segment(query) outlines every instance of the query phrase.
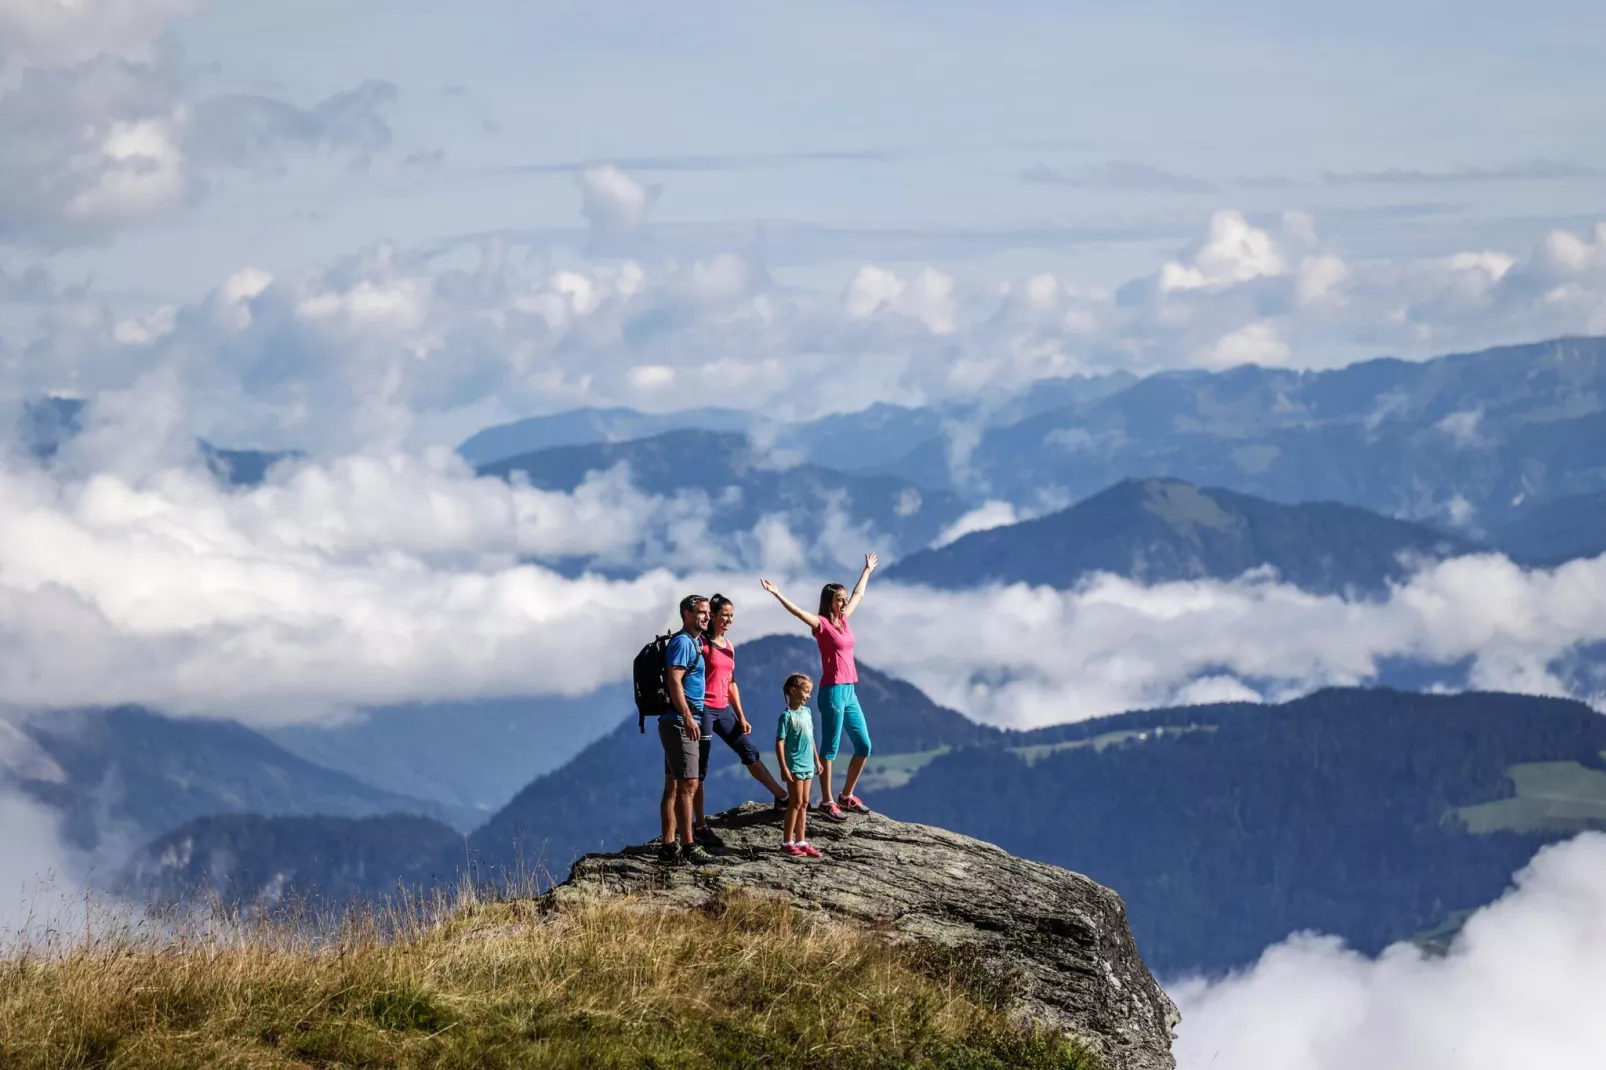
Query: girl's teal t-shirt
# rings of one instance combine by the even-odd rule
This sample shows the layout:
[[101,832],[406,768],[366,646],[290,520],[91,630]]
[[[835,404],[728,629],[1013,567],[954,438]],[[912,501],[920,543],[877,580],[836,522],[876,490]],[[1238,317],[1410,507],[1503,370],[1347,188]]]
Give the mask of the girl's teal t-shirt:
[[806,706],[795,710],[785,710],[781,713],[777,730],[777,741],[781,743],[786,765],[793,776],[801,778],[813,778],[816,772],[812,731],[812,714]]

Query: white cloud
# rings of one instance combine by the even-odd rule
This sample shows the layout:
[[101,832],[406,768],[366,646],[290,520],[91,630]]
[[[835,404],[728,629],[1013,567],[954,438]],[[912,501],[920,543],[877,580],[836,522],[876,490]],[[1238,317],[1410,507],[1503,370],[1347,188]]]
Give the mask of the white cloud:
[[1444,434],[1459,448],[1476,448],[1487,444],[1480,432],[1483,413],[1480,408],[1455,412],[1441,419],[1435,424],[1435,428]]
[[1175,1048],[1179,1070],[1231,1067],[1235,1070],[1324,1070],[1360,1066],[1384,1070],[1504,1070],[1514,1067],[1578,1070],[1597,1067],[1606,1044],[1606,1017],[1598,1012],[1599,993],[1606,990],[1606,836],[1591,833],[1541,851],[1516,878],[1516,889],[1470,918],[1446,955],[1434,958],[1407,944],[1391,947],[1375,960],[1354,953],[1333,938],[1304,934],[1268,949],[1253,968],[1217,982],[1190,981],[1169,986],[1183,1016]]
[[1451,525],[1460,528],[1470,528],[1475,516],[1476,508],[1463,494],[1457,493],[1451,497],[1444,507],[1446,517]]
[[1233,285],[1257,278],[1282,274],[1285,269],[1282,254],[1268,233],[1249,224],[1241,212],[1221,209],[1212,215],[1206,238],[1192,251],[1186,262],[1170,261],[1160,270],[1159,285],[1161,292]]
[[1536,272],[1553,279],[1564,279],[1594,271],[1606,270],[1606,223],[1597,223],[1590,238],[1583,238],[1569,231],[1559,230],[1549,233],[1540,244],[1533,259],[1533,265]]
[[1287,364],[1290,354],[1288,347],[1281,339],[1274,324],[1261,321],[1248,324],[1222,337],[1211,347],[1206,365],[1211,368],[1220,369],[1246,364],[1277,366]]
[[518,488],[496,488],[376,461],[354,460],[331,471],[307,469],[288,482],[243,495],[224,495],[189,472],[170,471],[136,484],[105,474],[61,487],[43,475],[0,474],[0,497],[9,520],[0,536],[0,700],[24,707],[139,701],[182,712],[232,713],[255,722],[316,719],[335,708],[422,698],[527,693],[532,689],[582,693],[621,675],[620,661],[602,655],[659,626],[678,583],[661,570],[628,582],[562,577],[540,566],[515,563],[515,552],[534,544],[557,550],[630,538],[608,487],[584,488],[568,501]]
[[159,43],[172,22],[205,6],[193,0],[0,0],[0,245],[49,246],[99,239],[121,228],[167,217],[205,194],[208,178],[231,168],[278,168],[286,148],[337,150],[364,161],[390,144],[390,129],[381,113],[395,100],[396,86],[371,80],[305,108],[258,95],[196,98],[177,51]]
[[119,321],[113,329],[113,338],[123,345],[145,346],[170,333],[176,325],[177,308],[173,306],[161,306],[147,314]]
[[1306,256],[1300,264],[1296,293],[1299,305],[1306,306],[1321,302],[1342,303],[1344,299],[1341,289],[1342,285],[1349,275],[1349,269],[1342,259],[1330,253]]
[[941,532],[933,543],[933,547],[945,546],[968,534],[1016,523],[1021,519],[1012,503],[999,500],[990,500],[960,516],[956,521]]
[[889,270],[872,265],[862,265],[844,295],[844,304],[849,316],[865,320],[884,313],[919,320],[931,333],[938,335],[951,334],[956,328],[955,279],[941,272],[928,267],[907,278]]
[[644,184],[611,163],[584,169],[576,176],[582,197],[581,212],[591,226],[596,237],[601,238],[633,234],[642,228],[659,192],[657,187]]
[[[1380,601],[1355,601],[1305,592],[1260,572],[1233,582],[1205,581],[1151,585],[1101,574],[1071,592],[1017,585],[952,593],[882,584],[861,608],[856,624],[865,661],[909,679],[937,700],[988,722],[1022,728],[1064,722],[1132,709],[1198,701],[1201,694],[1229,695],[1235,681],[1246,690],[1276,701],[1324,686],[1362,685],[1375,681],[1382,661],[1397,658],[1446,667],[1470,658],[1470,687],[1566,696],[1570,683],[1555,670],[1557,660],[1581,645],[1606,640],[1606,557],[1571,562],[1554,570],[1525,570],[1498,556],[1469,556],[1429,565]],[[1577,696],[1606,705],[1606,694]]]
[[[0,707],[35,708],[136,701],[179,713],[228,714],[253,723],[316,719],[349,707],[418,700],[552,692],[580,694],[622,677],[633,642],[663,625],[686,573],[717,568],[788,569],[850,564],[869,548],[889,552],[889,542],[834,501],[808,518],[807,539],[790,530],[785,516],[763,516],[751,531],[714,535],[709,525],[728,497],[641,492],[624,466],[590,474],[569,494],[475,475],[456,454],[443,448],[416,454],[377,450],[321,461],[286,459],[257,488],[224,488],[199,464],[180,394],[167,379],[151,378],[132,391],[101,396],[85,410],[83,432],[63,445],[47,469],[11,455],[0,460]],[[534,561],[587,566],[640,577],[630,581],[561,573]]]
[[120,223],[159,213],[178,203],[185,191],[182,156],[170,120],[148,118],[135,121],[113,123],[98,147],[98,155],[90,165],[95,174],[92,184],[76,193],[66,205],[67,216],[84,221]]
[[[25,707],[137,701],[183,712],[229,713],[255,722],[320,716],[347,706],[518,693],[553,688],[576,694],[622,678],[632,641],[660,625],[680,586],[707,582],[740,592],[745,569],[792,576],[824,566],[850,574],[863,551],[890,546],[838,502],[813,517],[805,539],[782,517],[762,517],[751,531],[714,538],[709,525],[720,505],[699,493],[668,496],[635,488],[624,468],[593,475],[567,495],[475,476],[448,450],[412,454],[384,448],[280,466],[260,488],[224,490],[197,467],[183,395],[168,378],[91,404],[84,432],[47,472],[10,459],[0,472],[0,700]],[[1499,557],[1476,556],[1431,565],[1374,602],[1310,595],[1260,572],[1234,581],[1146,585],[1102,575],[1071,591],[1009,587],[949,593],[877,583],[857,622],[866,661],[912,680],[938,700],[992,723],[1031,726],[1168,703],[1263,696],[1273,701],[1324,685],[1369,683],[1385,658],[1452,666],[1470,658],[1470,685],[1564,695],[1574,683],[1555,665],[1579,645],[1606,640],[1606,558],[1528,572]],[[581,558],[630,571],[658,566],[634,581],[568,576],[526,561]],[[747,635],[789,626],[782,616],[745,613]],[[997,504],[967,517],[968,526],[1009,519]]]
[[[8,950],[12,940],[32,939],[71,910],[81,888],[87,860],[62,843],[59,815],[29,798],[0,783],[0,840],[6,847],[0,854],[0,950]],[[0,732],[10,726],[0,720]]]
[[126,59],[140,60],[149,58],[151,46],[173,21],[201,10],[206,6],[205,0],[0,0],[0,79],[7,73],[8,66],[58,67],[75,65],[104,54]]
[[183,202],[190,190],[181,135],[186,116],[172,70],[101,55],[64,71],[26,69],[9,92],[0,93],[0,241],[54,242],[100,234],[115,227],[168,212]]

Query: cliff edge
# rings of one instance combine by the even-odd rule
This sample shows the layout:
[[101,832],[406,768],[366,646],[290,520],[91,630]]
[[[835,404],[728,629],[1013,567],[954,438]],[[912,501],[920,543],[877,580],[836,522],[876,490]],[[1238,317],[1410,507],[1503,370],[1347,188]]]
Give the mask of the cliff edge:
[[553,907],[630,896],[646,904],[678,908],[704,908],[729,891],[782,896],[797,908],[886,932],[891,938],[931,942],[972,952],[987,969],[1009,979],[1017,995],[1018,1012],[1028,1020],[1072,1033],[1096,1052],[1107,1070],[1174,1070],[1170,1040],[1180,1015],[1139,956],[1119,894],[1077,873],[1017,858],[988,843],[929,826],[899,822],[880,815],[856,815],[845,824],[810,821],[810,838],[827,856],[822,860],[797,859],[779,852],[780,816],[767,804],[749,803],[709,819],[723,843],[712,863],[667,865],[657,861],[655,844],[628,848],[617,854],[589,854],[574,864],[569,879],[546,894]]

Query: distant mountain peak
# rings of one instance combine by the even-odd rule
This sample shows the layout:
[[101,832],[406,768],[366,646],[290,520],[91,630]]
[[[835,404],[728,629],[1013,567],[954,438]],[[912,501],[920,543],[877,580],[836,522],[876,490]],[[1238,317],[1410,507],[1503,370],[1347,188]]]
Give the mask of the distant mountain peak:
[[1476,544],[1425,526],[1374,514],[1358,507],[1326,502],[1289,505],[1167,477],[1128,478],[1066,509],[1034,519],[969,534],[945,546],[908,555],[888,568],[887,579],[950,588],[1020,582],[1069,589],[1094,572],[1107,572],[1149,582],[1211,578],[1227,580],[1270,565],[1286,581],[1315,592],[1375,591],[1406,575],[1418,562],[1475,551]]

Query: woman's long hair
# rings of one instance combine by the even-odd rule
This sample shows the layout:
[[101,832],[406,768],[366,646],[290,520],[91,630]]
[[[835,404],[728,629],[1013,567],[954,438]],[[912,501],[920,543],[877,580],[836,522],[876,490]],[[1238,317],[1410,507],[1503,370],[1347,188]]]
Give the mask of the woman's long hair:
[[715,593],[709,600],[709,606],[710,610],[709,623],[705,632],[705,638],[712,640],[715,636],[715,621],[722,609],[728,606],[735,605],[729,598],[719,593]]
[[825,585],[821,590],[818,614],[821,618],[831,619],[834,596],[839,592],[846,594],[846,588],[841,583],[831,583]]

